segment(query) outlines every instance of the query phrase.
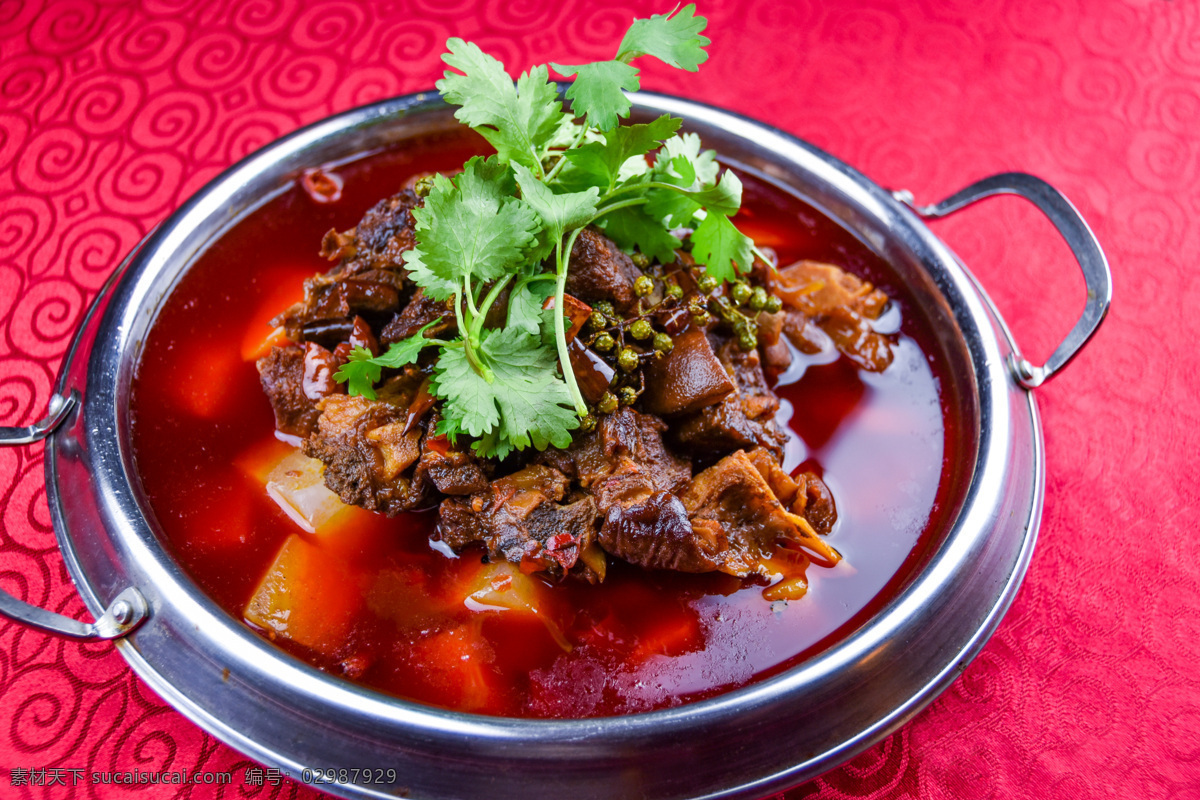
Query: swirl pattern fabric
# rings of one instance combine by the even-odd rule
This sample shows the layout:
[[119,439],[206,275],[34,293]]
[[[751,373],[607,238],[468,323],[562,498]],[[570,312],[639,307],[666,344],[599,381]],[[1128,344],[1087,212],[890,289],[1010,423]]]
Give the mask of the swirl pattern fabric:
[[[711,59],[696,76],[647,65],[644,87],[695,98],[759,118],[816,143],[886,186],[910,188],[923,203],[937,200],[986,174],[1018,169],[1039,175],[1065,192],[1094,227],[1115,268],[1116,306],[1095,340],[1060,378],[1036,392],[1046,431],[1048,478],[1043,529],[1027,580],[999,631],[955,684],[910,724],[840,768],[785,794],[788,800],[1138,797],[1142,800],[1200,797],[1200,483],[1197,479],[1200,306],[1200,6],[1150,0],[739,1],[701,3],[710,23]],[[111,270],[148,230],[228,165],[300,125],[365,102],[430,87],[440,74],[443,43],[452,34],[473,40],[517,70],[535,63],[608,57],[632,16],[667,11],[671,3],[559,0],[203,0],[10,0],[0,3],[0,425],[25,425],[43,416],[60,362],[82,315]],[[67,643],[0,621],[0,798],[314,798],[316,790],[286,780],[255,786],[53,786],[21,780],[29,768],[243,773],[255,764],[184,719],[135,678],[111,646]],[[933,226],[978,275],[1033,358],[1048,356],[1082,309],[1083,286],[1064,244],[1036,211],[1016,200],[995,200]],[[43,608],[87,618],[56,548],[47,508],[41,448],[0,449],[0,588]]]

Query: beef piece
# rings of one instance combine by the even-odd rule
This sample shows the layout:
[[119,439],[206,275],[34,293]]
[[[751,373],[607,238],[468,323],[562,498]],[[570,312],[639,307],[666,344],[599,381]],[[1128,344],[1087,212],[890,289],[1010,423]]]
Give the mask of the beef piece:
[[771,278],[774,290],[789,305],[799,308],[814,317],[820,317],[838,308],[850,309],[864,317],[876,319],[889,302],[887,296],[872,285],[834,265],[810,260],[802,260],[780,270]]
[[600,544],[608,552],[629,562],[646,568],[669,569],[692,573],[713,572],[719,567],[723,536],[710,537],[711,530],[703,526],[695,532],[682,502],[676,495],[660,491],[651,495],[641,502],[625,507],[615,506],[610,508],[599,535]]
[[804,517],[816,532],[828,535],[831,531],[838,516],[831,491],[816,473],[806,472],[794,477],[785,472],[778,463],[763,450],[757,450],[747,455],[750,461],[760,473],[782,505],[793,513]]
[[834,308],[819,324],[838,349],[860,367],[870,372],[883,372],[891,363],[894,356],[889,338],[873,330],[865,318],[846,308]]
[[801,261],[781,270],[772,277],[773,288],[790,308],[786,313],[783,331],[801,352],[817,352],[829,341],[862,369],[881,373],[893,360],[890,338],[872,329],[868,321],[879,317],[888,302],[887,296],[869,283],[832,265],[813,261]]
[[289,308],[270,322],[275,325],[283,326],[289,338],[295,341],[303,340],[305,328],[321,330],[322,325],[340,322],[352,322],[354,316],[359,314],[378,317],[398,311],[404,290],[403,278],[397,273],[380,270],[361,271],[349,277],[345,271],[336,271],[304,280],[305,299]]
[[720,546],[717,570],[742,577],[763,571],[762,561],[771,555],[777,543],[788,543],[804,548],[826,563],[835,564],[841,557],[819,537],[805,518],[785,509],[748,454],[738,451],[698,474],[681,499],[692,523],[694,535],[710,537],[726,546]]
[[[816,476],[805,474],[800,485],[785,472],[764,448],[749,454],[739,451],[697,475],[681,496],[663,492],[649,494],[631,503],[610,505],[598,538],[601,546],[610,553],[640,566],[691,572],[722,572],[740,577],[755,574],[768,574],[774,568],[765,564],[775,554],[777,544],[786,543],[803,547],[821,562],[832,566],[840,557],[819,538],[804,513],[808,500],[807,479],[828,492]],[[817,503],[818,517],[833,507]]]
[[702,329],[690,325],[684,332],[675,337],[673,350],[665,357],[649,361],[645,368],[646,390],[642,397],[645,409],[653,414],[666,415],[691,413],[718,402],[733,392],[735,387],[729,375],[714,353],[710,342]]
[[774,380],[791,365],[792,355],[782,334],[786,316],[783,311],[776,313],[761,313],[757,319],[759,330],[760,349],[764,373]]
[[423,433],[419,426],[405,432],[408,408],[417,390],[413,380],[406,375],[393,380],[380,389],[378,400],[369,400],[361,396],[331,395],[317,404],[321,411],[316,430],[304,444],[304,453],[325,463],[325,484],[345,502],[392,515],[426,506],[432,500],[429,484],[412,474],[412,468],[420,455],[420,443]]
[[546,572],[555,577],[562,577],[576,565],[581,552],[594,541],[597,516],[595,500],[586,495],[563,502],[570,481],[560,472],[544,465],[531,465],[511,475],[497,480],[485,491],[466,498],[450,497],[443,501],[439,509],[437,536],[457,551],[475,541],[484,543],[491,558],[502,558],[521,565],[523,570]]
[[271,324],[283,325],[290,339],[302,341],[304,327],[314,324],[350,320],[355,314],[386,319],[400,309],[401,302],[410,291],[402,255],[415,244],[415,223],[411,211],[423,202],[409,189],[378,203],[366,213],[356,228],[342,233],[331,231],[325,235],[320,252],[328,258],[340,260],[327,274],[316,276],[305,281],[305,299],[274,319]]
[[710,462],[736,450],[754,448],[758,442],[757,435],[760,429],[748,420],[742,408],[741,396],[734,394],[717,404],[703,409],[699,412],[682,418],[672,425],[670,432],[672,443],[694,457],[702,458]]
[[784,318],[782,329],[787,338],[801,353],[812,355],[831,348],[834,344],[812,317],[799,310],[791,308],[785,308],[783,312]]
[[827,485],[814,473],[809,472],[801,474],[806,501],[803,515],[817,532],[826,535],[830,533],[837,518],[836,507],[833,496]]
[[588,303],[600,301],[611,301],[617,310],[624,312],[636,307],[637,297],[633,290],[634,282],[641,274],[630,258],[615,243],[593,227],[588,227],[581,232],[572,248],[566,290],[572,295]]
[[630,472],[644,473],[657,491],[673,491],[686,483],[691,475],[690,462],[669,452],[664,445],[662,434],[667,426],[656,417],[638,412],[628,407],[620,407],[616,412],[602,417],[595,431],[580,437],[566,450],[549,449],[538,455],[537,460],[553,467],[576,479],[583,488],[590,488],[624,469],[626,475]]
[[782,460],[786,435],[775,422],[774,417],[779,407],[778,397],[768,388],[758,351],[742,351],[733,340],[718,344],[717,357],[735,387],[735,391],[720,402],[678,420],[670,429],[673,443],[693,456],[709,463],[738,449],[751,449],[757,446],[768,449],[777,460]]
[[418,289],[403,309],[383,329],[380,336],[380,341],[385,344],[401,341],[415,334],[424,326],[440,318],[441,322],[433,327],[427,334],[436,337],[456,324],[453,310],[448,301],[434,301],[426,295],[423,289]]
[[256,363],[262,387],[270,402],[275,415],[276,427],[282,433],[303,438],[309,436],[316,428],[320,412],[317,408],[316,401],[305,393],[305,349],[300,346],[273,347],[271,352]]
[[427,446],[421,454],[414,475],[433,484],[444,495],[467,495],[485,492],[489,487],[488,476],[478,459],[469,452],[452,449],[441,450]]
[[409,188],[378,203],[368,210],[355,229],[356,238],[355,269],[398,270],[407,274],[403,266],[403,253],[415,245],[415,221],[411,211],[422,204],[422,200]]

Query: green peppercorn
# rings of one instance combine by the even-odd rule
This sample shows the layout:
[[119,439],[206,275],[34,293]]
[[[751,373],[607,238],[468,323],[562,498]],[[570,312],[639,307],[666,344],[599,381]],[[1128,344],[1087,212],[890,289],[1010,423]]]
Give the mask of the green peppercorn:
[[581,418],[579,428],[580,432],[585,433],[590,433],[596,428],[597,422],[595,417],[591,414],[587,414]]
[[697,298],[692,298],[688,304],[688,312],[694,316],[706,313],[706,305]]
[[764,307],[765,311],[772,314],[777,313],[782,310],[782,302],[781,298],[775,295],[768,296],[768,298]]
[[634,265],[642,269],[646,268],[650,263],[650,259],[645,254],[640,251],[636,251],[631,255],[631,259]]
[[606,300],[599,300],[593,306],[593,310],[599,312],[605,316],[610,318],[614,316],[615,312],[612,303]]
[[698,282],[698,287],[701,292],[705,294],[710,293],[717,288],[718,282],[716,278],[706,273]]
[[652,293],[654,289],[654,283],[653,279],[645,275],[641,275],[634,282],[633,289],[635,294],[639,297],[645,297]]
[[632,372],[637,369],[639,363],[638,354],[632,348],[626,347],[620,351],[618,358],[618,363],[621,369],[626,372]]
[[727,322],[734,322],[742,316],[733,306],[727,297],[721,296],[716,298],[709,303],[709,310],[721,319]]
[[638,397],[638,392],[632,387],[626,386],[619,389],[620,401],[621,405],[629,406],[635,403]]
[[676,300],[682,299],[683,293],[683,288],[677,283],[671,283],[667,285],[666,293],[667,297]]
[[705,327],[712,323],[712,316],[705,311],[692,315],[692,323],[698,327]]
[[751,309],[758,311],[763,309],[767,302],[767,294],[764,288],[760,286],[754,288],[748,303]]
[[434,186],[434,180],[432,176],[425,176],[416,181],[413,188],[415,194],[419,197],[424,197],[428,196]]
[[746,328],[738,332],[737,339],[739,348],[745,351],[753,350],[757,345],[757,336],[756,331]]
[[656,351],[663,353],[669,353],[673,348],[673,340],[667,333],[659,332],[654,335],[653,342],[653,346]]
[[596,337],[592,344],[595,349],[601,352],[609,352],[615,347],[616,343],[613,337],[607,333],[602,333]]
[[743,282],[738,282],[733,287],[731,291],[731,295],[734,302],[738,305],[744,305],[751,297],[752,291],[749,285]]
[[650,322],[645,319],[638,319],[632,323],[629,329],[630,335],[635,339],[640,340],[644,340],[653,335],[653,329]]
[[592,311],[589,316],[587,323],[589,330],[594,331],[598,331],[606,327],[607,327],[605,317],[600,313],[596,311]]
[[597,404],[597,408],[601,413],[610,414],[617,410],[618,406],[618,398],[610,392],[605,392]]

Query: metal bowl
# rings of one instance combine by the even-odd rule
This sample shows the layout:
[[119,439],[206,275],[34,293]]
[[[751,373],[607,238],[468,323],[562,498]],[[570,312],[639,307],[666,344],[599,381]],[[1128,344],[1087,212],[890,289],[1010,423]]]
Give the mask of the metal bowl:
[[[0,431],[0,442],[23,443],[49,435],[45,462],[49,503],[64,560],[96,623],[82,624],[4,596],[0,612],[37,628],[78,639],[111,639],[140,677],[184,715],[231,746],[289,775],[345,796],[526,798],[532,793],[578,797],[754,797],[793,786],[847,760],[906,722],[957,677],[995,629],[1023,578],[1039,527],[1044,485],[1043,437],[1031,389],[1063,366],[1093,333],[1108,307],[1111,283],[1105,258],[1083,220],[1059,193],[1036,178],[1012,173],[988,179],[935,206],[915,208],[906,192],[889,193],[825,152],[761,123],[691,101],[649,93],[633,95],[636,116],[677,115],[730,165],[754,174],[821,208],[892,265],[932,324],[954,380],[971,460],[955,517],[920,569],[879,613],[847,638],[780,675],[713,698],[667,710],[610,718],[551,721],[482,717],[401,701],[332,677],[283,653],[213,604],[174,561],[152,529],[131,454],[129,396],[140,349],[161,302],[196,256],[230,225],[292,184],[301,171],[458,125],[436,93],[422,93],[359,108],[304,128],[245,159],[205,187],[125,260],[86,318],[63,366],[49,416],[35,427]],[[1026,363],[992,304],[955,256],[921,221],[1000,192],[1021,194],[1044,210],[1068,241],[1085,272],[1089,297],[1083,317],[1044,368]],[[392,783],[378,768],[395,769]]]

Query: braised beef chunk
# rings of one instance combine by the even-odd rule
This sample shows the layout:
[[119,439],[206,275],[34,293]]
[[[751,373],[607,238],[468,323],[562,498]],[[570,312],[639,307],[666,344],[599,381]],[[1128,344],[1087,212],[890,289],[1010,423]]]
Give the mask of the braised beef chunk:
[[599,536],[599,541],[606,551],[631,563],[647,568],[668,569],[692,573],[711,572],[717,570],[721,562],[722,537],[704,525],[695,532],[682,501],[675,495],[660,491],[626,508],[618,506],[610,507]]
[[421,455],[420,445],[423,432],[419,426],[405,432],[409,403],[417,390],[411,379],[400,377],[381,389],[377,400],[369,400],[360,396],[332,395],[319,402],[320,415],[316,430],[304,443],[304,453],[325,463],[325,484],[345,502],[390,515],[428,506],[433,499],[433,493],[425,481],[413,475],[412,467]]
[[258,360],[256,365],[262,387],[270,402],[275,415],[276,429],[282,433],[303,438],[309,436],[316,428],[321,412],[317,409],[316,399],[309,396],[305,391],[305,350],[301,346],[274,347],[268,355]]
[[681,499],[696,529],[708,522],[711,532],[719,528],[728,540],[728,547],[722,550],[718,567],[720,571],[743,577],[762,570],[762,561],[772,553],[777,543],[790,543],[816,549],[819,555],[836,563],[837,555],[814,534],[805,519],[785,509],[769,484],[745,452],[739,451],[698,474]]
[[411,189],[407,189],[378,203],[367,211],[355,230],[356,237],[355,272],[361,269],[403,270],[402,253],[412,248],[415,243],[415,221],[411,211],[423,202]]
[[673,491],[686,483],[691,476],[691,467],[687,459],[673,454],[665,447],[662,435],[667,428],[662,419],[623,406],[615,412],[602,417],[595,431],[577,438],[567,450],[548,449],[538,455],[539,462],[553,466],[576,480],[585,490],[617,473],[626,461],[632,462],[638,473],[644,473],[656,491]]
[[441,302],[433,300],[426,295],[423,289],[418,289],[406,305],[383,329],[380,336],[380,341],[385,344],[401,341],[415,334],[424,326],[440,318],[442,322],[430,329],[429,335],[437,336],[455,326],[454,313],[448,301]]
[[635,305],[637,300],[633,286],[635,281],[641,274],[630,258],[611,240],[593,226],[583,230],[576,240],[571,253],[570,270],[566,285],[567,292],[579,299],[591,304],[601,301],[609,301],[620,311],[627,311]]
[[695,412],[722,400],[733,392],[735,387],[727,371],[716,356],[709,340],[703,329],[690,326],[675,338],[672,351],[664,358],[650,362],[646,369],[647,388],[643,401],[648,412],[665,416]]
[[415,474],[418,479],[423,479],[434,485],[438,491],[445,495],[458,496],[485,492],[489,485],[488,475],[483,466],[470,452],[448,449],[444,452],[428,446],[422,453],[418,462]]
[[816,532],[825,535],[830,534],[837,519],[836,505],[832,493],[822,479],[810,472],[801,475],[804,482],[805,507],[803,514]]
[[777,460],[782,460],[786,437],[773,419],[780,406],[778,398],[769,388],[761,364],[761,358],[758,350],[744,351],[729,339],[717,345],[717,358],[734,386],[734,392],[719,403],[704,407],[698,412],[680,418],[671,431],[673,443],[699,460],[709,463],[738,449],[751,449],[757,446],[770,450]]
[[559,578],[574,567],[583,549],[589,546],[595,537],[596,505],[591,495],[563,503],[570,482],[560,471],[541,465],[532,465],[494,482],[485,491],[470,498],[446,498],[439,508],[438,537],[457,550],[473,542],[482,542],[492,559],[506,559],[533,571],[541,570]]
[[783,327],[784,333],[801,352],[818,352],[828,341],[864,370],[882,372],[893,360],[890,337],[873,330],[869,321],[878,318],[889,302],[887,296],[872,285],[834,265],[814,261],[802,260],[778,271],[771,279],[775,289],[788,307]]
[[759,427],[750,422],[743,410],[740,394],[734,394],[719,403],[682,418],[672,426],[671,435],[672,443],[695,458],[709,461],[734,451],[755,447],[758,442]]
[[305,280],[305,299],[274,319],[271,324],[283,326],[292,341],[305,341],[305,331],[324,331],[327,326],[348,322],[356,315],[386,320],[399,311],[402,302],[411,292],[403,262],[403,253],[415,244],[415,223],[411,211],[422,202],[411,190],[404,190],[371,208],[356,228],[345,232],[329,231],[322,242],[321,253],[328,258],[339,262],[328,272]]

